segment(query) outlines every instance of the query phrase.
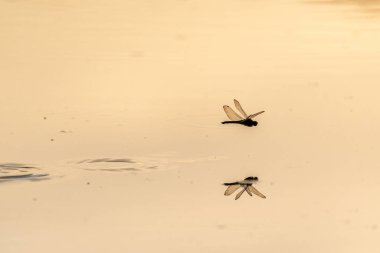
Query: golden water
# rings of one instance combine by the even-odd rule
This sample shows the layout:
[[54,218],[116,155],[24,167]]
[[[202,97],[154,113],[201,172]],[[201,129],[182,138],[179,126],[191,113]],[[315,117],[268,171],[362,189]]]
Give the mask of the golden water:
[[[46,175],[39,178],[21,178],[0,181],[0,251],[8,253],[37,252],[225,252],[247,250],[261,252],[373,252],[378,249],[379,227],[380,164],[379,159],[380,95],[380,1],[252,1],[248,0],[196,1],[83,1],[9,0],[0,2],[0,58],[1,117],[0,176],[33,174]],[[221,105],[233,105],[233,98],[238,98],[247,112],[267,111],[257,118],[259,125],[253,128],[219,124],[226,119]],[[222,182],[239,180],[248,176],[259,176],[257,188],[267,196],[265,200],[244,195],[237,201],[223,195]]]

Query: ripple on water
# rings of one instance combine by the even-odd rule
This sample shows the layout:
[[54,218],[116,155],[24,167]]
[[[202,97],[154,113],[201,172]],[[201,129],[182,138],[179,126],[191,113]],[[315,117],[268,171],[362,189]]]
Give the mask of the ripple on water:
[[215,156],[209,157],[205,157],[189,159],[178,159],[174,157],[170,156],[152,156],[150,157],[142,157],[130,159],[131,158],[104,158],[86,159],[76,162],[77,166],[81,169],[89,171],[96,171],[119,172],[136,172],[149,171],[161,169],[176,169],[181,168],[187,164],[219,160],[224,158]]
[[37,181],[49,179],[49,174],[45,173],[41,173],[41,169],[37,167],[26,164],[16,163],[0,163],[0,183],[5,182],[19,180]]
[[140,163],[128,158],[98,158],[94,159],[85,159],[78,162],[76,163],[79,164],[81,169],[91,171],[98,171],[119,172],[127,172],[125,171],[134,172],[139,171],[143,168]]

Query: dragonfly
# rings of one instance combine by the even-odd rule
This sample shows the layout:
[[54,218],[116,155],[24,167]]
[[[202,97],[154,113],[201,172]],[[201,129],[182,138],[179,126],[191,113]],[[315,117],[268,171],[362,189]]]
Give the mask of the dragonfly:
[[253,193],[254,194],[260,197],[265,199],[267,197],[261,193],[255,188],[251,185],[256,181],[258,181],[258,177],[254,177],[250,176],[241,181],[234,182],[230,183],[224,183],[225,186],[228,186],[224,194],[226,196],[228,196],[232,194],[240,188],[244,188],[235,196],[235,200],[239,199],[244,192],[247,192],[251,197]]
[[239,124],[244,125],[249,127],[256,126],[257,126],[258,122],[253,120],[252,119],[261,114],[265,112],[266,111],[261,111],[254,114],[252,114],[248,116],[244,110],[243,109],[238,100],[234,99],[234,103],[237,110],[243,115],[241,116],[235,112],[232,108],[227,105],[224,105],[223,108],[230,121],[224,121],[220,123],[225,124]]

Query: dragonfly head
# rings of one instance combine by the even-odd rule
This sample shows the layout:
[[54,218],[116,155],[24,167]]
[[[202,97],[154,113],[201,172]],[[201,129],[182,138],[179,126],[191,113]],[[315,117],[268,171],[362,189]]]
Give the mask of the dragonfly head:
[[254,177],[250,176],[252,177],[248,177],[243,180],[248,180],[257,181],[258,179],[258,177]]
[[253,124],[255,127],[256,125],[257,127],[258,123],[257,121],[253,121],[252,125]]

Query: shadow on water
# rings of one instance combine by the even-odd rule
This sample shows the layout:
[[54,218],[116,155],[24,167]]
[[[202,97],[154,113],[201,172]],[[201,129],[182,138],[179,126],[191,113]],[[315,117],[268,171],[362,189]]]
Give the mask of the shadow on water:
[[359,11],[364,13],[368,15],[376,16],[380,16],[380,0],[312,0],[308,1],[303,1],[305,2],[315,4],[321,4],[340,5],[354,8],[356,10],[354,11]]
[[45,173],[36,173],[42,169],[36,167],[25,164],[15,163],[1,163],[0,166],[0,183],[2,182],[6,182],[19,180],[38,181],[50,179],[49,174]]

